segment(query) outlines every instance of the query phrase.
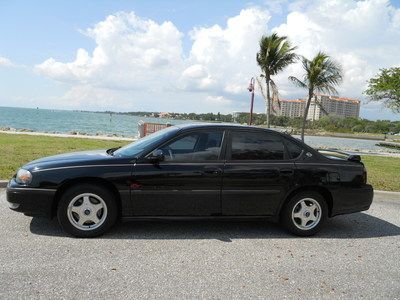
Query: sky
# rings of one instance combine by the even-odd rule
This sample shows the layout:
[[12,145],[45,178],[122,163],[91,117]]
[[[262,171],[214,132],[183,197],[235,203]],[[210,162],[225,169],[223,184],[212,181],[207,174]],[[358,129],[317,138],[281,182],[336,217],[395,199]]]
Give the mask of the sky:
[[[267,0],[241,1],[235,0],[205,1],[133,1],[112,0],[82,1],[8,1],[0,0],[0,106],[6,106],[103,111],[217,112],[249,111],[250,96],[247,89],[250,78],[261,74],[255,59],[261,36],[274,32],[288,37],[297,48],[298,54],[311,58],[321,49],[342,65],[345,80],[338,88],[339,96],[356,98],[362,101],[360,116],[364,118],[399,120],[400,116],[394,114],[379,103],[369,102],[363,95],[368,79],[375,76],[381,68],[400,66],[400,0],[332,0],[310,1]],[[302,78],[303,73],[300,62],[288,67],[274,78],[282,99],[304,98],[307,92],[288,82],[288,75]],[[263,112],[266,106],[260,93],[256,88],[255,112]]]

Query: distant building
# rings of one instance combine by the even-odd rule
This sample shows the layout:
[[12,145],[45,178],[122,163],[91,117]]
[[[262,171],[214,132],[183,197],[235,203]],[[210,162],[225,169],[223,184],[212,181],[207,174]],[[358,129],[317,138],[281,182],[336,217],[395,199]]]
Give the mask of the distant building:
[[166,112],[161,112],[158,114],[159,118],[170,118],[171,117],[170,113]]
[[280,116],[295,117],[299,117],[303,116],[306,104],[306,101],[302,99],[293,99],[291,100],[281,100],[280,103],[280,109],[277,109],[277,115]]
[[233,122],[237,122],[237,120],[239,116],[242,112],[234,111],[230,114],[232,115]]
[[[312,100],[308,113],[307,120],[319,120],[322,116],[329,115],[335,115],[341,117],[353,117],[358,118],[360,110],[360,100],[349,98],[338,97],[323,95],[316,95]],[[323,109],[317,104],[315,100],[317,100],[321,105]]]
[[[308,112],[307,120],[319,120],[322,116],[327,115],[335,115],[341,117],[354,117],[358,118],[360,109],[360,101],[356,99],[347,98],[330,96],[324,95],[316,95],[312,100]],[[303,116],[306,105],[306,100],[302,99],[294,99],[290,100],[280,100],[281,107],[277,111],[277,115],[281,116],[294,117],[299,117]],[[321,104],[322,108],[316,102],[316,101]]]

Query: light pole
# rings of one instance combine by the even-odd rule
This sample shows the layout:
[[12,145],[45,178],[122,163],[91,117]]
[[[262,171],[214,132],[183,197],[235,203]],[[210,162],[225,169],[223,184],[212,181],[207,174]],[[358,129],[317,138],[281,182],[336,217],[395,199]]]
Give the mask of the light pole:
[[253,112],[254,98],[254,85],[255,81],[254,77],[252,77],[249,84],[248,91],[251,92],[251,104],[250,108],[249,125],[253,124],[252,123]]

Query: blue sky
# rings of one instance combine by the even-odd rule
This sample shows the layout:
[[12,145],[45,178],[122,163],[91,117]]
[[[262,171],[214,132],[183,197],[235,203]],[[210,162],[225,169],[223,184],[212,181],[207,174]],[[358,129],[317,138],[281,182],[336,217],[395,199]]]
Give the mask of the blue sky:
[[[276,1],[38,1],[0,1],[0,106],[11,106],[98,110],[109,109],[118,111],[137,110],[203,112],[207,111],[226,112],[247,110],[249,97],[245,89],[249,78],[259,73],[254,59],[260,35],[274,31],[287,35],[299,48],[300,54],[310,56],[320,49],[327,51],[333,58],[341,62],[345,71],[345,81],[339,90],[342,96],[355,97],[364,101],[362,94],[366,79],[375,74],[379,68],[400,65],[397,53],[400,48],[400,1],[368,0],[359,2],[346,0],[332,1]],[[287,75],[301,76],[301,67],[293,66],[276,78],[283,98],[303,97],[305,92],[287,83]],[[400,118],[379,105],[362,103],[361,116],[372,119],[385,118],[394,120]],[[259,92],[256,98],[256,111],[263,111],[264,104]],[[372,34],[380,36],[377,43]]]

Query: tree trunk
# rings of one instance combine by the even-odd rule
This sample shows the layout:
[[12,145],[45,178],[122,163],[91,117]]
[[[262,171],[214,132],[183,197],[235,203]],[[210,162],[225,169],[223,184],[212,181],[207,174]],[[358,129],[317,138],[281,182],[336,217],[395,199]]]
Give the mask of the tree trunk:
[[271,107],[270,90],[270,80],[269,76],[266,76],[266,85],[267,97],[266,110],[266,114],[267,128],[270,128],[270,117]]
[[307,120],[308,111],[311,103],[311,101],[313,94],[313,89],[309,89],[308,97],[308,101],[307,101],[304,113],[303,120],[302,128],[301,133],[301,138],[304,143],[304,136],[305,128]]

